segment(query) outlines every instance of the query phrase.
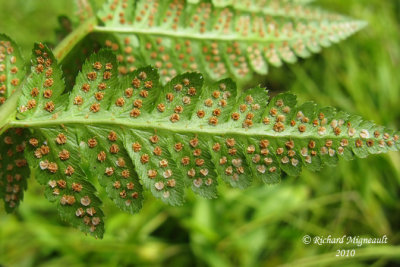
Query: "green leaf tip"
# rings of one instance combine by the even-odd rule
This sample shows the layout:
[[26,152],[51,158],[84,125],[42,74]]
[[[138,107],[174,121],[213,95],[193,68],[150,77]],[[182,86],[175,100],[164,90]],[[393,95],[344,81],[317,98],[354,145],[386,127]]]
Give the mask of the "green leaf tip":
[[102,44],[117,52],[120,64],[119,73],[124,74],[134,71],[137,66],[152,65],[159,69],[163,85],[179,73],[190,71],[198,71],[204,74],[207,79],[215,81],[225,77],[233,77],[239,82],[254,80],[256,74],[265,75],[271,66],[280,67],[284,62],[293,63],[299,58],[304,58],[346,38],[364,27],[365,23],[334,13],[307,4],[311,1],[242,1],[228,0],[200,1],[160,1],[156,0],[120,1],[108,0],[98,14],[98,18],[104,24],[93,29],[98,33],[104,33],[105,40]]
[[[61,217],[83,231],[101,237],[104,231],[104,214],[101,209],[101,202],[91,181],[97,179],[108,195],[120,209],[130,213],[138,212],[142,206],[144,190],[149,191],[157,198],[171,205],[181,205],[184,201],[185,187],[206,198],[217,198],[217,186],[222,180],[234,187],[245,188],[251,185],[253,179],[259,179],[268,184],[279,183],[283,173],[290,175],[299,175],[304,167],[317,172],[324,164],[335,165],[341,157],[348,160],[373,154],[400,150],[399,133],[330,107],[323,108],[312,102],[298,104],[295,95],[288,93],[280,94],[269,99],[265,88],[257,87],[242,92],[230,78],[208,84],[200,73],[184,73],[173,78],[166,85],[162,84],[157,70],[150,66],[138,69],[122,77],[118,76],[118,65],[116,57],[109,51],[103,50],[86,60],[71,92],[66,93],[60,79],[55,76],[53,86],[45,87],[47,69],[59,70],[55,61],[45,66],[42,72],[29,75],[20,100],[19,120],[12,122],[13,127],[29,128],[32,132],[28,139],[25,154],[31,169],[39,182],[46,186],[46,195],[48,199],[57,203]],[[40,111],[29,112],[21,107],[34,98]],[[51,98],[42,97],[48,88],[52,88],[53,93]],[[44,46],[40,53],[48,53],[48,58],[52,58],[51,52]],[[47,101],[53,101],[54,109],[46,110]],[[40,64],[34,55],[33,70]],[[32,87],[37,88],[38,94],[32,95]]]

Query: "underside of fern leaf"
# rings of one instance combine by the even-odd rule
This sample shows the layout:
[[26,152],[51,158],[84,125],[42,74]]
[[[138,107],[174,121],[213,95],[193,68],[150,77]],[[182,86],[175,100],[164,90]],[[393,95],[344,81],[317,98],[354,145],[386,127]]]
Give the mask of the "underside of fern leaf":
[[177,0],[162,1],[156,0],[109,0],[97,15],[104,25],[95,27],[94,31],[108,34],[104,45],[118,52],[119,72],[123,74],[133,71],[139,66],[150,64],[159,69],[162,82],[167,82],[178,73],[189,71],[198,71],[203,73],[208,80],[216,80],[227,77],[234,77],[240,83],[254,79],[254,74],[266,74],[270,66],[281,66],[283,62],[294,63],[298,57],[305,58],[327,46],[346,38],[363,27],[364,23],[308,5],[310,1],[240,0],[189,1]]
[[97,178],[117,207],[132,213],[140,210],[143,199],[143,190],[150,190],[154,196],[169,204],[178,205],[183,204],[185,187],[189,187],[196,193],[207,198],[215,198],[217,194],[217,183],[221,180],[235,187],[244,188],[250,185],[253,179],[260,179],[266,183],[271,184],[279,182],[282,172],[292,175],[299,175],[303,167],[316,171],[326,164],[335,165],[340,157],[350,159],[400,149],[399,133],[384,128],[332,108],[321,108],[310,102],[298,105],[293,94],[280,94],[267,101],[267,91],[259,87],[244,91],[238,90],[232,80],[227,79],[211,84],[205,83],[201,74],[189,73],[178,75],[165,85],[161,84],[158,72],[151,67],[141,68],[123,77],[118,77],[118,65],[115,56],[109,51],[102,51],[91,56],[83,66],[70,93],[66,94],[60,69],[51,52],[39,43],[34,49],[32,72],[23,87],[23,94],[19,99],[18,119],[10,123],[11,127],[28,128],[32,131],[26,146],[25,155],[36,179],[46,187],[46,196],[57,203],[63,218],[83,231],[101,237],[104,231],[103,212],[92,181]]
[[[16,129],[9,129],[0,136],[0,198],[4,200],[5,208],[7,212],[12,212],[19,204],[23,197],[23,192],[27,186],[27,178],[29,178],[30,172],[24,154],[28,130],[20,128]],[[0,121],[10,119],[5,116],[1,108],[4,107],[6,102],[21,84],[25,74],[24,61],[17,45],[6,35],[0,34]]]

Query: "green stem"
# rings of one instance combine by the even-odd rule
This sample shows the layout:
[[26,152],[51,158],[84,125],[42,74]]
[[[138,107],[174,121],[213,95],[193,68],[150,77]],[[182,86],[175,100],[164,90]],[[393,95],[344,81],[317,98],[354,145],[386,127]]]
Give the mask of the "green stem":
[[5,103],[0,108],[0,135],[4,132],[9,128],[10,128],[10,122],[15,119],[16,114],[17,110],[17,106],[19,98],[22,93],[22,85],[17,88],[17,89]]
[[[221,34],[212,32],[208,33],[200,33],[184,31],[180,31],[166,30],[158,28],[149,29],[147,28],[134,27],[102,26],[94,26],[94,32],[111,33],[133,34],[144,35],[158,36],[162,36],[179,39],[188,39],[202,41],[210,40],[213,41],[238,42],[247,42],[251,44],[256,43],[266,43],[264,44],[275,43],[288,42],[299,39],[297,35],[295,35],[290,37],[282,36],[277,37],[272,35],[261,38],[262,37],[254,37],[242,36],[236,33],[226,34]],[[304,39],[310,38],[316,33],[310,32],[312,33],[303,34],[302,37]],[[357,23],[359,23],[359,28],[365,27],[365,23],[361,21]]]
[[273,139],[298,139],[309,140],[313,139],[318,140],[340,140],[344,137],[332,135],[326,135],[322,137],[316,136],[313,133],[298,135],[289,132],[287,133],[277,133],[272,130],[268,131],[255,129],[241,132],[238,132],[237,128],[205,127],[190,124],[180,125],[174,125],[172,128],[170,123],[165,123],[156,121],[152,121],[150,117],[148,119],[139,121],[132,121],[125,118],[117,118],[110,116],[103,116],[102,118],[86,119],[82,119],[82,117],[69,117],[60,119],[60,118],[52,120],[47,119],[43,120],[18,120],[10,122],[10,127],[17,128],[35,128],[37,129],[63,125],[66,126],[77,126],[84,127],[88,125],[94,126],[98,125],[104,127],[104,125],[126,129],[131,129],[147,131],[151,131],[155,130],[159,132],[164,131],[169,133],[182,134],[203,134],[213,136],[236,136],[263,137]]
[[69,52],[74,48],[76,44],[80,41],[86,36],[93,31],[97,24],[97,20],[96,17],[92,17],[87,20],[76,29],[72,32],[64,39],[60,42],[58,46],[53,51],[55,56],[59,63],[61,63]]

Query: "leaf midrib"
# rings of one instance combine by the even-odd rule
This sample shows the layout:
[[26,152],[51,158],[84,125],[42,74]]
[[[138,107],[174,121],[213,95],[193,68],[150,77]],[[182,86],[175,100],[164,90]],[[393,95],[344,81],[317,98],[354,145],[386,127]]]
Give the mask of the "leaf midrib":
[[282,42],[295,40],[300,38],[305,39],[310,37],[315,34],[305,34],[300,36],[294,33],[292,37],[274,37],[273,35],[266,37],[262,38],[248,37],[244,37],[237,34],[227,34],[215,33],[211,34],[207,33],[199,34],[191,34],[187,32],[179,31],[175,32],[168,30],[157,28],[157,30],[142,29],[131,27],[118,27],[100,26],[96,26],[93,31],[97,32],[114,33],[133,34],[162,36],[172,38],[179,38],[202,41],[223,41],[230,42],[234,41],[254,43],[253,42],[261,43]]
[[[102,119],[77,119],[72,118],[68,119],[45,120],[43,121],[38,120],[32,121],[26,121],[20,120],[11,122],[9,127],[26,128],[33,128],[37,129],[44,128],[48,128],[56,126],[63,126],[61,127],[76,125],[81,125],[82,127],[89,126],[97,126],[101,127],[108,126],[118,126],[122,128],[131,129],[151,131],[167,131],[179,134],[204,134],[214,136],[236,136],[259,137],[282,139],[303,139],[310,140],[343,139],[343,136],[329,135],[320,136],[313,133],[301,134],[296,135],[291,132],[289,133],[277,133],[270,131],[265,131],[263,132],[259,131],[255,128],[248,130],[243,130],[243,128],[228,128],[228,130],[220,130],[224,127],[221,123],[219,128],[203,127],[189,127],[188,124],[184,125],[182,123],[178,124],[174,124],[156,123],[142,120],[140,123],[128,122],[126,118],[122,119],[110,118],[106,120]],[[353,137],[347,137],[347,139],[353,139]]]

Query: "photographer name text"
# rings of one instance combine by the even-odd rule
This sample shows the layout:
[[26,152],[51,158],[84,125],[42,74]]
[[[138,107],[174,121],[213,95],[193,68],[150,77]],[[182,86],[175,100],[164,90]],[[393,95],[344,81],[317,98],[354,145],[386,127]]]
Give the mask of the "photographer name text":
[[348,245],[352,244],[357,246],[360,247],[367,244],[386,244],[388,243],[388,239],[386,235],[379,237],[376,238],[355,236],[350,236],[344,235],[340,237],[334,237],[330,235],[326,236],[316,236],[312,237],[308,235],[307,235],[303,237],[303,243],[308,245],[309,244],[323,245],[336,244],[344,244]]

